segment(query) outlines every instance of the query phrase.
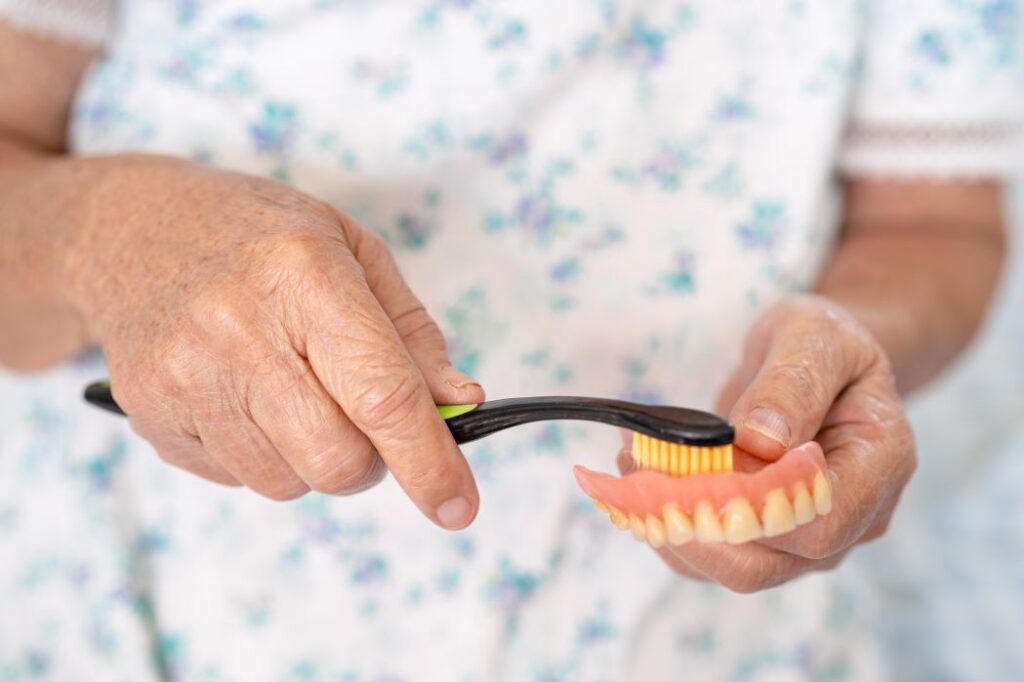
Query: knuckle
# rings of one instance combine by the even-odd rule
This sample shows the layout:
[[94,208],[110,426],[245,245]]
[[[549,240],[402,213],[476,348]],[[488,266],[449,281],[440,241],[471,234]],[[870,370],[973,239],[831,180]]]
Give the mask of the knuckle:
[[272,500],[281,502],[290,501],[301,497],[310,491],[310,487],[297,478],[291,479],[266,481],[249,487],[262,496]]
[[737,554],[726,566],[718,582],[731,591],[741,594],[751,594],[769,588],[781,582],[774,563],[768,559]]
[[161,354],[160,359],[158,382],[163,389],[170,392],[179,390],[183,387],[194,387],[205,384],[209,373],[209,368],[205,360],[206,356],[198,350],[193,342],[187,339],[180,337],[171,341]]
[[750,594],[758,592],[771,586],[770,582],[765,576],[756,574],[747,574],[742,573],[731,574],[720,581],[722,586],[733,592],[740,594]]
[[281,292],[312,291],[320,287],[329,287],[332,262],[326,255],[336,253],[336,246],[342,242],[340,235],[336,238],[317,230],[294,230],[286,233],[265,238],[257,246],[252,247],[255,251],[253,272],[254,290],[264,299],[272,297]]
[[820,524],[818,529],[809,529],[809,534],[802,545],[802,551],[799,553],[806,558],[813,560],[822,560],[827,558],[836,552],[837,548],[836,543],[827,529],[825,524]]
[[813,362],[810,358],[802,360],[784,363],[775,368],[770,378],[770,385],[774,388],[778,387],[779,392],[792,407],[803,412],[808,412],[825,403],[822,386],[813,368]]
[[348,239],[353,252],[361,262],[372,262],[380,259],[391,260],[391,254],[386,242],[380,235],[373,231],[366,229],[349,219],[344,219],[343,224],[344,231]]
[[164,348],[162,360],[165,367],[169,363],[177,372],[173,375],[191,382],[202,371],[207,370],[216,363],[210,362],[211,358],[232,358],[238,356],[240,349],[249,353],[264,346],[261,328],[262,314],[255,299],[248,293],[241,293],[241,289],[236,285],[228,287],[217,286],[196,294],[188,302],[186,315]]
[[353,450],[344,453],[342,448],[334,447],[309,459],[304,474],[304,478],[309,487],[314,491],[326,494],[339,494],[355,492],[365,489],[370,483],[375,483],[379,475],[379,459],[374,452]]
[[370,430],[389,430],[408,420],[414,411],[421,387],[410,374],[404,373],[388,381],[380,380],[369,381],[368,386],[355,397],[354,411],[356,419]]
[[322,261],[322,256],[325,239],[324,235],[316,231],[294,230],[267,240],[267,254],[272,262],[287,270],[296,270],[304,272],[319,265]]
[[440,328],[428,313],[426,309],[421,303],[417,303],[415,306],[396,316],[392,321],[401,337],[408,342],[420,340],[425,341],[443,339]]
[[861,543],[873,541],[880,538],[887,533],[891,523],[891,516],[887,516],[867,532],[863,536],[860,541]]

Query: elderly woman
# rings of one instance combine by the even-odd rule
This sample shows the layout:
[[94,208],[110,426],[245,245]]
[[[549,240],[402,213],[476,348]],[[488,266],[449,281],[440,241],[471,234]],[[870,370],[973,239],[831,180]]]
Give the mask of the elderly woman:
[[[706,679],[748,675],[878,678],[883,660],[856,607],[857,584],[832,570],[858,544],[881,536],[916,463],[900,396],[937,374],[965,346],[986,310],[1004,255],[999,186],[1015,154],[1014,3],[925,0],[813,3],[357,0],[0,1],[0,361],[18,371],[53,370],[31,378],[4,377],[0,470],[0,670],[65,679],[309,680],[354,679]],[[790,533],[741,544],[691,542],[651,549],[615,532],[572,483],[571,464],[614,467],[615,431],[572,424],[513,430],[459,451],[434,405],[482,401],[488,395],[590,394],[716,409],[732,418],[737,445],[767,465],[811,439],[821,445],[831,480],[832,512]],[[104,371],[93,350],[100,348],[131,427],[79,404],[80,386]]]

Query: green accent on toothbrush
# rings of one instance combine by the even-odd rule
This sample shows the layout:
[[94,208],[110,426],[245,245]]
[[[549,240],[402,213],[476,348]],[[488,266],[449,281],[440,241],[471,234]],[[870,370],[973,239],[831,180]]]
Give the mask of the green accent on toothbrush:
[[478,404],[457,404],[455,405],[438,405],[437,408],[438,412],[444,421],[470,412],[478,407]]

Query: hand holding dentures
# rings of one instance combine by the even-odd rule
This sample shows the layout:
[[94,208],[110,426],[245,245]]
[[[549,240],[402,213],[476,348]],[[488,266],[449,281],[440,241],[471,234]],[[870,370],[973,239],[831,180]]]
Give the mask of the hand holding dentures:
[[885,353],[869,332],[842,307],[817,296],[794,296],[771,308],[750,331],[741,363],[721,394],[717,410],[729,414],[736,427],[734,472],[675,477],[653,471],[634,471],[628,448],[620,454],[621,479],[577,467],[577,481],[620,528],[630,528],[638,539],[647,540],[680,575],[714,581],[738,592],[751,592],[781,584],[806,572],[834,568],[854,545],[879,537],[886,529],[900,494],[916,467],[915,445]]

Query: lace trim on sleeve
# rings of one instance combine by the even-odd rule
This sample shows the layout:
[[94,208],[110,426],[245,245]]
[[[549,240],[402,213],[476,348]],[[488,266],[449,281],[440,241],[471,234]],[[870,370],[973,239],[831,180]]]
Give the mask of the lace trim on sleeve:
[[114,7],[114,0],[0,0],[0,20],[8,20],[12,25],[25,30],[44,34],[87,45],[100,45],[108,38]]
[[1004,121],[987,124],[913,125],[859,124],[847,129],[839,159],[839,171],[846,176],[977,177],[1007,177],[1024,170],[1024,139],[1021,123]]

